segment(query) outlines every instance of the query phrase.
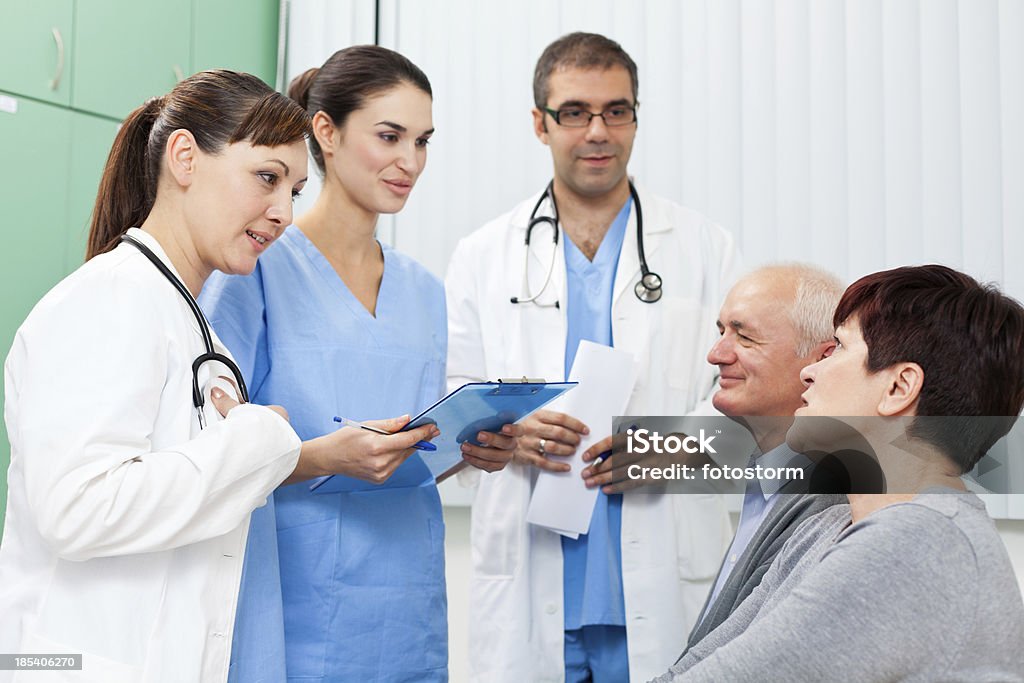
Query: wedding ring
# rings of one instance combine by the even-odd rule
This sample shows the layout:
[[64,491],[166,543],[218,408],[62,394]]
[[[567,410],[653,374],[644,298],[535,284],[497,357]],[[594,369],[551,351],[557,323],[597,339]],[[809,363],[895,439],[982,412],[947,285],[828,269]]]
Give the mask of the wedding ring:
[[538,450],[541,455],[545,455],[546,451],[546,441],[544,438],[540,438],[539,441],[539,446]]

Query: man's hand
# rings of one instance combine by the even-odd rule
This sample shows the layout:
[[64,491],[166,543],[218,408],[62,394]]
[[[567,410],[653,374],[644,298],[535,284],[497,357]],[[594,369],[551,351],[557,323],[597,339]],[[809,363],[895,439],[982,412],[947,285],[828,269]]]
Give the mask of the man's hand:
[[627,476],[628,467],[638,462],[643,456],[628,453],[626,449],[626,434],[619,434],[609,436],[592,445],[582,456],[585,463],[590,463],[581,473],[587,487],[592,488],[599,486],[605,494],[621,493],[626,490],[641,486],[644,482],[635,482]]
[[[651,450],[643,454],[629,453],[627,449],[627,434],[621,433],[603,439],[590,447],[583,455],[584,462],[593,463],[601,456],[601,462],[585,467],[581,474],[588,489],[599,485],[605,494],[621,493],[641,487],[653,485],[664,486],[666,482],[641,476],[642,468],[664,468],[681,461],[679,456]],[[629,468],[636,464],[641,468],[635,471],[638,475],[635,479],[628,476]],[[678,434],[681,438],[686,435]]]
[[581,436],[589,434],[589,428],[577,419],[563,413],[545,410],[539,410],[521,422],[523,433],[519,438],[512,459],[521,464],[534,466],[544,470],[555,472],[567,472],[571,469],[568,463],[551,459],[551,456],[561,457],[572,456],[581,442]]

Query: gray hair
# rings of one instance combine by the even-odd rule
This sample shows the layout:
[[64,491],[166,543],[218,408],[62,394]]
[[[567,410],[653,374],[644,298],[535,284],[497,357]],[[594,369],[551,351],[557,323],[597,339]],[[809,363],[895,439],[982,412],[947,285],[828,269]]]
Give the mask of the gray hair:
[[762,266],[746,276],[763,275],[772,275],[796,280],[796,292],[788,311],[790,319],[798,335],[798,345],[795,354],[799,357],[807,355],[820,343],[831,340],[834,335],[833,314],[846,288],[839,279],[824,269],[810,264],[797,262],[785,262]]

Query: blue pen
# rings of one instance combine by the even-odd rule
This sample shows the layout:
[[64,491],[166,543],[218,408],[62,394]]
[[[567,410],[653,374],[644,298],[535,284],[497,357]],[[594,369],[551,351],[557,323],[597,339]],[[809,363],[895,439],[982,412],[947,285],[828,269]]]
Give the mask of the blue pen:
[[[359,428],[376,433],[386,435],[391,435],[391,433],[385,431],[344,417],[335,416],[332,420],[350,427]],[[418,441],[413,448],[424,451],[437,451],[436,445],[425,441]]]

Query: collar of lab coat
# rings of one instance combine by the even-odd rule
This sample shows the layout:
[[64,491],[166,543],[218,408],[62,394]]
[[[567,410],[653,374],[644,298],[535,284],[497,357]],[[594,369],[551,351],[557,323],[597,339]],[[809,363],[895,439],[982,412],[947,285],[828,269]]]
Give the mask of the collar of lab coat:
[[[126,235],[130,236],[141,242],[151,250],[171,271],[183,284],[184,282],[180,274],[176,269],[157,239],[149,233],[137,227],[132,227],[127,230]],[[134,251],[139,251],[134,247],[129,247]]]
[[[668,214],[659,200],[634,181],[644,216],[644,245],[648,265],[654,273],[659,271],[651,265],[652,257],[661,246],[664,234],[672,231],[674,227]],[[640,267],[636,236],[636,212],[634,206],[630,212],[613,286],[613,302],[617,302],[624,293],[632,290],[640,275]],[[552,248],[549,231],[538,231],[537,238],[531,237],[530,254],[534,262],[533,268],[547,269]],[[513,214],[510,222],[513,229],[521,234],[524,241],[532,210],[543,193],[543,189],[521,204]],[[553,256],[557,259],[550,286],[559,294],[560,301],[565,299],[564,231],[560,231],[559,245]],[[551,215],[551,205],[546,201],[538,210],[537,215]]]
[[[156,238],[147,232],[133,226],[125,233],[141,242],[151,250],[170,270],[180,282],[184,283],[183,279]],[[202,335],[200,327],[187,303],[181,295],[153,264],[149,263],[145,256],[136,247],[122,243],[121,246],[134,252],[141,258],[146,260],[146,267],[151,269],[157,278],[168,287],[175,297],[185,309],[191,325],[197,334]],[[211,328],[211,335],[213,339],[215,349],[219,350],[223,349],[223,345]]]

